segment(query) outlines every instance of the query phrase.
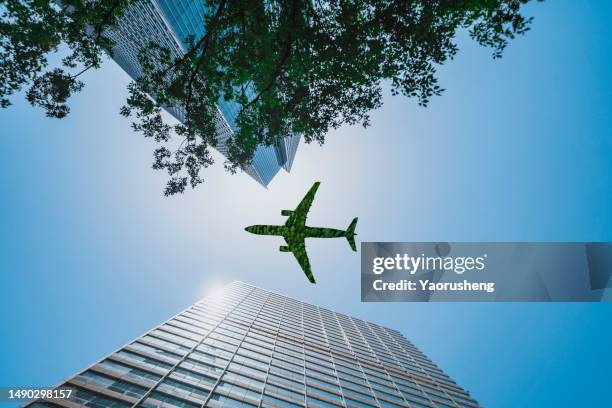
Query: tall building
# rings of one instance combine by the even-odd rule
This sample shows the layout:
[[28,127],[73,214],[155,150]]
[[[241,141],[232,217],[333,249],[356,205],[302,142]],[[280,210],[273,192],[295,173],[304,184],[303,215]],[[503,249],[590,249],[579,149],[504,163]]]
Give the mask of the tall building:
[[397,331],[261,289],[241,282],[233,282],[217,294],[204,299],[68,380],[61,387],[73,390],[68,400],[38,400],[29,404],[30,408],[53,407],[179,407],[183,408],[210,407],[416,407],[479,407],[478,403]]
[[[131,5],[120,19],[116,27],[106,35],[115,42],[112,57],[132,78],[136,79],[143,73],[139,61],[139,51],[153,41],[170,50],[175,59],[184,54],[188,48],[187,37],[201,38],[205,32],[204,21],[205,5],[203,0],[142,0]],[[290,171],[300,140],[300,136],[290,135],[275,146],[260,146],[256,151],[251,165],[243,170],[262,185],[267,186],[281,168]],[[236,102],[220,99],[217,104],[217,114],[216,123],[218,144],[217,149],[222,155],[227,156],[226,142],[236,130],[236,118],[240,107]],[[178,120],[183,122],[184,116],[180,109],[165,109]]]

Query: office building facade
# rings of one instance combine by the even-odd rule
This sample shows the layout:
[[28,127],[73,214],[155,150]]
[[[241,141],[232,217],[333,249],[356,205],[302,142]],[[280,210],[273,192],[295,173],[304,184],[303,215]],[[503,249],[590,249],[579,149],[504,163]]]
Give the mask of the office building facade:
[[144,407],[192,408],[203,407],[415,407],[448,407],[477,408],[478,403],[397,331],[271,292],[240,282],[235,282],[224,287],[221,292],[204,299],[68,380],[59,387],[73,390],[68,400],[38,400],[30,403],[29,408],[86,407],[111,407],[115,408]]
[[[142,75],[142,71],[139,61],[139,52],[152,41],[170,50],[173,57],[178,58],[188,50],[187,37],[201,38],[205,32],[204,22],[205,2],[201,0],[143,0],[130,5],[114,29],[105,34],[114,41],[112,57],[134,80]],[[290,135],[274,146],[259,146],[250,165],[243,170],[262,185],[267,186],[281,168],[290,171],[300,140],[300,136]],[[236,130],[236,119],[240,107],[236,102],[220,99],[217,104],[216,126],[218,143],[216,148],[222,155],[227,156],[226,142]],[[179,109],[166,108],[167,111],[179,121],[184,121],[184,113]]]

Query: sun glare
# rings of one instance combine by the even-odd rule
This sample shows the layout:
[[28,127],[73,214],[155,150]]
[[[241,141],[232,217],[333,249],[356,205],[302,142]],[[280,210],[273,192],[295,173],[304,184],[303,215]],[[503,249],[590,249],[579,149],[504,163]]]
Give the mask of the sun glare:
[[225,284],[222,282],[214,282],[210,284],[207,284],[203,291],[203,297],[208,298],[217,298],[223,295]]

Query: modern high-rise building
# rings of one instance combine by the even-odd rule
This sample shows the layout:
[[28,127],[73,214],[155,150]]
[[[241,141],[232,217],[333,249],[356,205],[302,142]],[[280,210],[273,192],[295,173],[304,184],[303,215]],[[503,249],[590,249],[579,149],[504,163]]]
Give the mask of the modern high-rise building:
[[[170,50],[174,58],[180,57],[189,49],[187,39],[191,36],[197,39],[202,37],[205,32],[204,22],[205,4],[204,0],[142,0],[129,6],[114,28],[106,34],[115,43],[111,57],[135,80],[143,74],[139,60],[139,52],[150,43],[155,42]],[[300,136],[288,135],[283,141],[273,146],[260,146],[256,151],[251,165],[243,170],[262,185],[267,186],[281,168],[290,171],[300,140]],[[226,142],[236,130],[236,119],[240,106],[235,102],[221,99],[218,103],[216,124],[218,144],[216,148],[222,155],[227,156]],[[184,113],[177,109],[165,109],[179,121],[184,121]]]
[[235,282],[226,286],[221,292],[204,299],[66,381],[61,387],[72,390],[70,398],[65,400],[38,400],[30,403],[29,408],[56,407],[111,407],[115,408],[144,407],[192,408],[203,407],[416,407],[455,407],[470,408],[479,407],[478,403],[397,331],[239,282]]

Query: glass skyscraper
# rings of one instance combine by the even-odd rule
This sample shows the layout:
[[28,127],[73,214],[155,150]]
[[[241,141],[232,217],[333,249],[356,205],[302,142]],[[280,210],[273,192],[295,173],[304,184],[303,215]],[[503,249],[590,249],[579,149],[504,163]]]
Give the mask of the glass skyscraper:
[[478,403],[397,331],[271,292],[240,282],[233,282],[219,292],[204,299],[68,380],[60,387],[74,390],[68,400],[37,400],[29,404],[30,408],[53,407],[182,407],[330,407],[479,407]]
[[[142,74],[138,56],[140,51],[151,42],[157,43],[171,51],[174,58],[179,57],[187,51],[188,44],[186,40],[190,35],[197,39],[205,34],[204,20],[205,6],[203,0],[143,0],[130,5],[115,28],[107,34],[115,43],[111,57],[135,80]],[[301,137],[289,134],[284,140],[273,146],[260,146],[256,151],[251,165],[243,170],[263,186],[268,185],[281,168],[290,171]],[[216,124],[218,144],[216,148],[222,154],[227,156],[226,142],[232,133],[236,131],[236,117],[239,111],[239,105],[235,102],[222,99],[217,102],[218,106]],[[184,121],[184,114],[179,109],[165,109],[179,121]]]

